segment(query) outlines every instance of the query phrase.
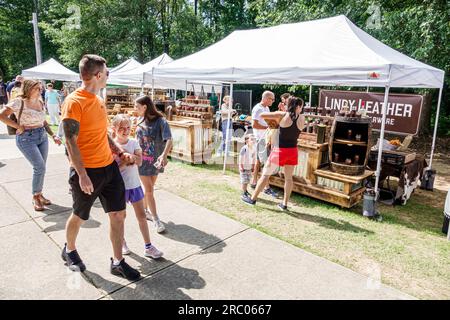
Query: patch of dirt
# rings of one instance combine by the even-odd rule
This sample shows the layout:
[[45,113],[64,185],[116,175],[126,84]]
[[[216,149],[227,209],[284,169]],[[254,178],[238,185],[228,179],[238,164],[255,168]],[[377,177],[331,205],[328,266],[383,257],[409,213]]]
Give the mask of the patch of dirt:
[[442,158],[437,158],[433,160],[432,167],[437,171],[434,186],[437,189],[442,191],[447,192],[450,190],[450,157],[446,157]]

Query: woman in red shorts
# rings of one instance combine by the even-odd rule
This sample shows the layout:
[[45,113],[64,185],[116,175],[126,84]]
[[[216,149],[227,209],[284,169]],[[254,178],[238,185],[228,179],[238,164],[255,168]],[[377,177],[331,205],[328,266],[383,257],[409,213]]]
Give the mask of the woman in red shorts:
[[280,122],[278,144],[274,146],[264,167],[262,175],[258,182],[254,193],[252,197],[243,197],[242,200],[248,204],[254,205],[259,194],[267,183],[270,176],[275,173],[279,166],[284,167],[284,176],[285,178],[283,202],[277,205],[282,210],[287,210],[287,204],[291,194],[293,185],[293,180],[292,178],[295,166],[298,164],[297,140],[301,131],[304,127],[305,123],[305,118],[302,114],[303,102],[302,98],[292,97],[289,99],[287,112],[277,111],[276,113],[285,115]]

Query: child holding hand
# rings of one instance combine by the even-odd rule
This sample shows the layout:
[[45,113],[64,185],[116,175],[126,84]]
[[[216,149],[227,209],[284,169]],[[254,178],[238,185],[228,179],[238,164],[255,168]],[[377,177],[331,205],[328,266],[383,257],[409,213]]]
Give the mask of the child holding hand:
[[[156,248],[151,242],[149,232],[149,230],[143,203],[144,194],[139,177],[138,166],[142,165],[142,150],[137,140],[130,138],[131,125],[131,121],[129,117],[123,114],[117,114],[112,121],[112,127],[114,140],[128,153],[132,155],[128,163],[120,163],[120,159],[116,159],[119,163],[119,167],[125,186],[125,197],[127,202],[131,203],[134,209],[141,233],[143,237],[145,246],[144,255],[151,258],[156,259],[162,257],[163,253]],[[129,254],[130,252],[124,239],[122,250],[122,254]]]

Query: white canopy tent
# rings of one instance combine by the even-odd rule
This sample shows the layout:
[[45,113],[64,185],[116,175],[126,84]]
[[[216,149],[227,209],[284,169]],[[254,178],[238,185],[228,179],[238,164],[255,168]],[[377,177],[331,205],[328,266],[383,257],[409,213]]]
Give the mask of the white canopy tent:
[[[132,69],[128,69],[127,71],[111,72],[109,78],[108,83],[111,84],[141,87],[145,85],[144,80],[144,74],[147,72],[151,72],[157,66],[164,65],[173,61],[171,57],[165,53],[152,60],[142,65]],[[221,83],[213,81],[207,81],[201,82],[196,81],[191,78],[187,79],[180,77],[175,77],[170,79],[160,79],[148,82],[146,86],[155,88],[164,89],[189,90],[194,86],[194,91],[200,93],[202,86],[205,93],[215,91],[216,93],[221,91]]]
[[[414,60],[385,45],[360,29],[343,15],[337,17],[298,23],[281,25],[273,27],[234,32],[222,40],[198,52],[163,66],[157,66],[154,71],[154,79],[182,77],[237,83],[299,84],[369,86],[413,87],[428,88],[440,88],[443,81],[443,71]],[[145,83],[151,81],[151,72],[146,72]],[[277,43],[283,43],[287,46],[281,50]],[[375,72],[376,77],[368,77]]]
[[143,65],[133,58],[131,58],[123,62],[117,66],[109,70],[110,72],[110,77],[113,76],[119,75],[120,74],[137,68],[142,66]]
[[[166,79],[181,78],[203,80],[216,80],[231,84],[238,83],[277,84],[296,84],[338,86],[386,87],[382,114],[381,141],[384,137],[386,113],[389,91],[391,87],[434,88],[440,89],[429,168],[431,168],[444,78],[444,71],[438,69],[415,60],[385,45],[354,25],[347,17],[341,15],[336,17],[251,30],[235,31],[222,40],[198,52],[165,65],[157,66],[150,72],[145,73],[144,82],[159,81]],[[376,192],[380,175],[381,149],[378,155],[376,177]],[[281,49],[276,43],[282,43],[286,46]]]
[[52,58],[39,65],[32,68],[28,69],[22,71],[22,75],[27,78],[40,79],[52,80],[67,81],[72,81],[74,82],[81,81],[78,73],[75,72],[67,68],[54,59]]

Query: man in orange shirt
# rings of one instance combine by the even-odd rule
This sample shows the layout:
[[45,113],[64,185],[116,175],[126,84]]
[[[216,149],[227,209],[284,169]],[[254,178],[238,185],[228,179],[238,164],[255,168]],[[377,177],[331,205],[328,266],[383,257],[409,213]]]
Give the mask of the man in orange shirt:
[[122,276],[130,280],[135,280],[140,277],[140,273],[125,262],[122,255],[122,245],[124,236],[125,204],[125,186],[117,164],[113,158],[112,153],[116,154],[126,163],[134,163],[133,155],[124,152],[122,148],[115,144],[107,132],[108,123],[105,103],[96,95],[105,87],[109,72],[106,67],[106,60],[96,55],[84,55],[79,64],[80,76],[83,82],[82,86],[67,97],[64,102],[62,115],[63,127],[66,140],[66,145],[71,165],[71,170],[69,182],[72,188],[73,206],[73,211],[66,224],[66,242],[61,256],[71,270],[83,272],[86,268],[76,249],[75,244],[78,233],[83,222],[88,220],[91,208],[95,200],[99,197],[103,208],[110,218],[110,238],[112,243],[114,256],[111,260],[111,274]]

